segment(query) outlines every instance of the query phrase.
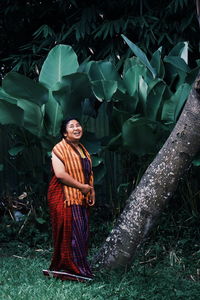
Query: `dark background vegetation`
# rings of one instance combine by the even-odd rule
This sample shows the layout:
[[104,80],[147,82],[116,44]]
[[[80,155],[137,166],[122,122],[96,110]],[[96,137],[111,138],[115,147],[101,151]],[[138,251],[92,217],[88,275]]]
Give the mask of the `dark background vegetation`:
[[12,69],[18,70],[33,77],[37,77],[41,65],[49,50],[57,44],[64,43],[72,46],[81,61],[90,56],[93,60],[98,60],[107,58],[113,60],[120,68],[121,60],[129,55],[130,52],[121,37],[122,33],[135,43],[148,54],[154,52],[158,47],[162,46],[166,52],[179,41],[189,41],[191,52],[190,59],[190,63],[194,64],[195,59],[199,57],[199,30],[196,15],[195,1],[183,0],[173,0],[155,1],[144,0],[140,1],[136,0],[125,0],[119,1],[115,0],[107,1],[93,0],[95,1],[59,0],[42,1],[6,0],[0,2],[0,36],[1,42],[0,57],[6,61],[1,61],[1,71],[3,75]]

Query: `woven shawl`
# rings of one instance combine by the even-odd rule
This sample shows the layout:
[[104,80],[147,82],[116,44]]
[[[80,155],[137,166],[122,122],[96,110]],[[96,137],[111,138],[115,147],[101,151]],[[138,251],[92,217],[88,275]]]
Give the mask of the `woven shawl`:
[[[74,148],[72,144],[68,143],[65,139],[62,139],[59,143],[55,145],[53,149],[53,153],[62,161],[65,167],[65,171],[75,179],[81,183],[86,183],[83,167],[81,157],[78,151]],[[66,185],[63,184],[64,193],[65,197],[65,205],[69,206],[73,204],[80,205],[86,205],[87,201],[89,197],[89,194],[86,196],[83,195],[79,189],[70,187]],[[91,165],[91,159],[89,154],[82,144],[78,144],[82,149],[84,152],[85,156],[89,159]],[[90,176],[89,183],[89,184],[93,186],[93,176],[92,171]]]

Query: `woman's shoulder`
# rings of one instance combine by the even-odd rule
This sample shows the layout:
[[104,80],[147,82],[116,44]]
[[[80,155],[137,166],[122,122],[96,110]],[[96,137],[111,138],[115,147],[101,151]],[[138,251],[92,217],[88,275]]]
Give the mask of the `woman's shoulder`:
[[69,146],[63,138],[62,140],[55,145],[52,150],[53,152],[57,151],[62,152],[67,150],[65,149],[69,149]]

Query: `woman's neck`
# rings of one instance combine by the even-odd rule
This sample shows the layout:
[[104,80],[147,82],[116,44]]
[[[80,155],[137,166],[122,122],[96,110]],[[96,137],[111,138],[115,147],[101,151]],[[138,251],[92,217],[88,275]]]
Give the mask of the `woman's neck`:
[[77,147],[75,148],[79,147],[79,140],[77,141],[71,141],[67,139],[66,140],[67,142],[71,144],[75,147]]

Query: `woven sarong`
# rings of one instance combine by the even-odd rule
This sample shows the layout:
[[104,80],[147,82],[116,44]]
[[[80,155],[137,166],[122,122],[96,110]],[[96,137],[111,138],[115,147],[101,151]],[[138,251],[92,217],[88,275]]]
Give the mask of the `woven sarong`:
[[[53,176],[49,186],[48,197],[50,211],[50,215],[52,224],[53,240],[54,251],[51,264],[49,270],[52,271],[57,271],[66,272],[75,275],[85,276],[91,278],[92,274],[89,266],[86,259],[88,250],[88,240],[89,230],[88,226],[89,208],[83,205],[73,205],[64,207],[64,194],[62,185],[55,176]],[[57,277],[63,280],[67,279],[76,280],[76,278],[70,278],[70,276],[59,274],[54,274],[54,277]]]

